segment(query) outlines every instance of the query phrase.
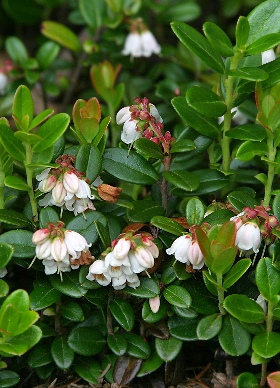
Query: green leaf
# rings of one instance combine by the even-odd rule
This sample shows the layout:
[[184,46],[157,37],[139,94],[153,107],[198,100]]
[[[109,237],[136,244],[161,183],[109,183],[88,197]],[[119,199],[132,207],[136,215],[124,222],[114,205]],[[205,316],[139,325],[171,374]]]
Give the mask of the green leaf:
[[280,334],[275,332],[268,332],[264,333],[261,333],[256,335],[253,339],[252,344],[252,348],[256,353],[262,357],[267,358],[269,358],[277,355],[280,351]]
[[72,330],[69,335],[67,342],[70,348],[75,352],[81,355],[85,356],[89,356],[93,355],[98,354],[102,351],[106,343],[106,342],[102,334],[98,329],[90,327],[77,327]]
[[243,48],[245,45],[248,39],[250,31],[250,26],[249,22],[247,18],[243,16],[240,16],[237,22],[235,36],[236,34],[236,44],[237,48]]
[[13,246],[9,244],[2,242],[4,243],[0,243],[0,269],[4,268],[9,262],[11,259],[13,255],[14,251]]
[[197,30],[190,26],[184,23],[179,21],[171,22],[171,27],[174,32],[180,40],[189,50],[195,54],[204,62],[210,67],[218,72],[222,74],[224,73],[224,65],[222,60],[220,56],[207,40]]
[[231,217],[235,215],[232,211],[225,209],[219,209],[209,214],[204,218],[204,222],[206,222],[210,224],[210,226],[219,225],[220,225],[228,221]]
[[39,314],[34,311],[25,311],[27,312],[22,312],[19,317],[19,321],[17,326],[13,331],[13,336],[16,336],[25,332],[39,319]]
[[265,139],[266,137],[266,132],[265,128],[259,125],[255,124],[243,124],[245,125],[238,126],[233,128],[226,132],[226,136],[236,139],[241,140],[261,141]]
[[[17,88],[14,98],[13,105],[13,114],[25,128],[23,129],[28,130],[29,126],[29,125],[33,119],[34,109],[34,105],[32,96],[30,91],[27,86],[23,85],[22,85]],[[26,115],[28,118],[28,123],[25,127],[24,123],[25,117]],[[20,129],[18,126],[16,120],[15,123],[17,125],[18,129]]]
[[40,227],[43,228],[45,227],[47,223],[51,222],[55,224],[56,224],[57,221],[59,221],[59,217],[57,213],[53,208],[48,206],[48,207],[42,209],[40,212],[39,218],[40,222]]
[[27,133],[20,131],[14,133],[15,137],[21,141],[23,143],[29,144],[30,145],[39,143],[42,139],[41,137],[31,133]]
[[198,86],[193,86],[188,89],[186,93],[186,99],[188,104],[194,109],[202,114],[206,116],[213,117],[218,117],[224,115],[227,110],[227,106],[225,104],[222,100],[220,96],[219,96],[211,90],[204,87]]
[[81,50],[81,43],[78,38],[74,32],[64,25],[53,21],[43,21],[42,25],[41,26],[41,31],[44,36],[53,40],[63,46],[73,51],[77,51],[77,52]]
[[164,297],[171,305],[176,305],[174,306],[185,308],[189,308],[191,304],[192,300],[192,299],[189,293],[184,287],[175,285],[172,285],[164,289],[163,293]]
[[69,346],[65,337],[59,337],[55,338],[51,345],[51,353],[55,363],[59,369],[68,369],[71,365],[74,359],[74,352]]
[[35,246],[32,241],[32,239],[33,233],[23,230],[14,230],[3,233],[0,237],[0,243],[5,243],[9,244],[13,247],[14,251],[14,257],[25,258],[31,258],[35,256]]
[[269,74],[269,76],[266,80],[262,82],[262,85],[263,89],[266,89],[276,84],[280,81],[280,76],[279,71],[276,70],[279,69],[280,59],[280,58],[277,58],[277,59],[266,64],[261,67],[265,72]]
[[199,186],[199,180],[195,174],[191,172],[178,170],[179,171],[164,171],[162,174],[166,180],[174,185],[174,186],[187,191],[192,191],[196,190]]
[[80,357],[75,359],[75,363],[74,368],[75,372],[83,379],[88,382],[92,384],[96,384],[98,383],[98,379],[100,375],[101,366],[99,364],[95,359],[88,357],[82,358]]
[[44,345],[46,344],[38,344],[29,352],[28,357],[28,365],[33,368],[41,367],[42,366],[47,365],[53,362],[53,359],[49,348]]
[[162,206],[152,200],[148,199],[146,200],[140,200],[134,201],[132,202],[133,206],[133,209],[129,210],[127,212],[129,220],[135,222],[150,222],[151,218],[156,216],[160,216],[164,214],[165,212]]
[[280,193],[278,193],[274,198],[272,205],[273,214],[277,217],[278,221],[280,220]]
[[6,296],[9,292],[9,287],[7,283],[2,279],[0,279],[0,298],[2,298]]
[[280,290],[280,273],[274,267],[270,258],[261,258],[258,263],[256,270],[256,283],[259,290],[261,294],[265,299],[270,301],[274,295],[278,295]]
[[238,149],[236,154],[236,158],[244,162],[249,161],[255,157],[256,155],[261,156],[266,155],[268,151],[267,148],[267,144],[264,142],[257,142],[245,141]]
[[253,55],[257,54],[270,49],[280,44],[280,34],[278,33],[271,33],[264,36],[263,36],[248,46],[246,50],[246,54]]
[[153,279],[146,277],[142,277],[140,280],[140,287],[139,285],[136,289],[129,287],[125,287],[124,291],[132,295],[143,298],[151,298],[156,296],[160,294],[160,289],[157,281],[156,283]]
[[234,69],[228,70],[227,71],[227,75],[240,78],[243,79],[253,81],[263,81],[267,79],[269,75],[263,70],[259,68],[249,67],[243,67],[243,68],[232,70]]
[[132,333],[125,333],[125,337],[127,341],[128,345],[127,349],[127,353],[132,356],[137,358],[146,359],[150,356],[151,352],[150,346],[149,345],[143,338],[136,334]]
[[85,21],[88,25],[90,27],[94,30],[98,29],[101,26],[102,22],[102,15],[104,10],[104,6],[105,6],[103,2],[99,3],[93,0],[80,0],[79,3],[79,9]]
[[18,325],[19,319],[19,315],[20,315],[16,308],[16,306],[9,304],[4,307],[4,309],[2,306],[0,313],[0,326],[2,331],[3,329],[3,333],[13,336],[13,332],[14,332]]
[[112,334],[108,335],[107,340],[108,345],[112,352],[118,356],[121,356],[125,354],[127,350],[127,341],[124,335],[122,334],[114,333],[116,334]]
[[3,351],[12,355],[16,355],[20,356],[25,353],[32,347],[37,343],[38,343],[41,338],[42,334],[41,330],[39,327],[32,325],[28,330],[21,334],[14,337],[10,337],[5,343],[6,344],[0,344],[0,352]]
[[233,317],[229,316],[223,316],[223,323],[222,328],[218,336],[219,342],[223,350],[230,355],[235,356],[239,356],[245,354],[249,350],[251,343],[251,338],[249,333],[245,330],[237,319]]
[[183,234],[182,233],[186,232],[186,229],[176,221],[166,217],[160,216],[154,216],[150,221],[150,223],[158,228],[168,232],[172,234],[177,236],[181,236]]
[[8,370],[2,371],[1,369],[0,374],[0,387],[3,388],[12,387],[16,385],[20,380],[20,376],[16,373],[12,371]]
[[229,193],[227,197],[231,205],[239,212],[241,212],[244,208],[245,207],[249,207],[254,208],[254,206],[258,204],[257,200],[250,195],[243,191],[234,191],[230,193]]
[[256,7],[252,10],[248,16],[248,18],[250,25],[250,32],[247,44],[248,45],[252,44],[260,38],[274,32],[279,32],[280,11],[279,0],[271,0],[269,1],[265,1],[261,3]]
[[48,279],[43,279],[45,280],[36,281],[35,280],[33,289],[30,294],[30,308],[33,310],[41,310],[52,305],[54,303],[61,299],[61,293],[52,286]]
[[208,340],[216,336],[220,331],[222,327],[222,315],[220,314],[214,314],[203,317],[200,321],[197,327],[197,335],[199,340]]
[[144,360],[139,371],[137,375],[137,377],[142,377],[151,373],[155,371],[162,365],[163,361],[158,355],[157,352],[154,352],[148,359]]
[[162,23],[167,24],[171,22],[173,20],[187,22],[197,19],[200,15],[201,12],[199,4],[192,2],[186,2],[180,3],[182,2],[177,2],[172,4],[172,7],[160,7],[162,8],[160,12],[157,16],[157,20],[161,22]]
[[133,143],[133,146],[138,152],[146,157],[151,158],[162,160],[164,156],[162,151],[158,144],[157,144],[150,140],[145,138],[140,138]]
[[183,341],[178,339],[171,336],[167,339],[163,339],[157,338],[155,340],[155,348],[157,352],[157,353],[162,360],[166,362],[169,362],[173,360],[177,357],[181,350],[182,349]]
[[217,138],[220,134],[220,129],[217,122],[214,118],[205,116],[199,112],[188,105],[184,97],[174,97],[171,102],[174,108],[179,115],[186,123],[192,127],[197,131],[203,135],[213,138]]
[[204,218],[204,212],[205,212],[203,203],[197,198],[191,198],[188,202],[186,208],[186,217],[187,221],[190,226],[195,225],[199,225],[203,222]]
[[5,186],[10,187],[17,190],[24,191],[28,191],[30,190],[29,186],[25,183],[23,179],[17,176],[7,176],[4,181]]
[[18,38],[14,36],[10,36],[6,38],[5,43],[5,47],[9,55],[13,62],[17,64],[22,65],[28,60],[29,56],[26,48],[22,41]]
[[59,113],[53,116],[46,122],[40,127],[36,133],[37,135],[42,137],[44,139],[40,143],[36,144],[32,149],[36,152],[40,152],[52,146],[63,134],[66,130],[70,122],[70,118],[68,114],[64,113]]
[[206,37],[211,44],[217,52],[221,55],[226,57],[230,57],[234,55],[233,47],[231,42],[228,36],[227,35],[219,26],[212,22],[207,22],[203,24],[203,30]]
[[3,311],[7,306],[11,305],[17,308],[18,313],[24,313],[28,311],[29,311],[29,297],[28,293],[25,290],[19,289],[14,291],[4,300],[0,310],[0,314],[2,313],[2,309]]
[[99,236],[96,227],[96,222],[98,222],[105,226],[107,225],[107,221],[105,216],[103,214],[96,211],[86,212],[86,219],[83,214],[80,214],[68,222],[65,227],[67,229],[75,231],[79,233],[86,239],[88,243],[92,243],[93,244],[98,241]]
[[192,300],[191,307],[195,311],[200,314],[206,315],[210,315],[219,312],[217,297],[209,292],[201,278],[200,279],[192,277],[188,281],[184,283],[185,287],[190,295]]
[[257,323],[265,319],[265,314],[261,306],[256,302],[245,295],[233,294],[226,297],[223,305],[226,310],[233,316],[239,320],[248,323]]
[[160,302],[160,306],[158,311],[155,313],[152,312],[150,307],[149,304],[148,300],[145,300],[142,310],[142,317],[144,321],[150,323],[154,323],[159,321],[164,318],[167,313],[168,306],[164,299],[163,298]]
[[54,61],[57,57],[59,53],[60,49],[60,46],[54,42],[50,41],[48,41],[41,45],[36,54],[36,57],[38,61],[40,68],[44,70],[48,68]]
[[82,307],[77,303],[73,301],[70,301],[70,302],[63,304],[61,308],[61,315],[65,318],[71,321],[75,322],[79,322],[84,320],[84,315]]
[[134,319],[135,321],[134,312],[132,306],[127,302],[121,299],[114,299],[109,304],[112,314],[118,323],[127,331],[133,330],[132,329],[134,325]]
[[96,179],[100,172],[101,168],[101,157],[100,152],[96,146],[92,144],[91,145],[87,144],[88,145],[83,145],[80,147],[76,157],[75,166],[78,170],[85,173],[85,177],[89,179],[90,182],[92,182]]
[[189,139],[177,139],[175,143],[173,144],[172,144],[170,152],[171,154],[176,153],[182,153],[194,150],[196,149],[196,145],[194,141]]
[[227,273],[224,278],[223,288],[227,289],[229,288],[239,280],[251,265],[251,259],[247,258],[249,259],[242,259],[237,262]]
[[52,286],[57,290],[66,295],[70,296],[74,298],[79,298],[85,295],[87,291],[79,282],[79,272],[77,269],[76,271],[66,272],[63,273],[63,281],[61,281],[60,275],[51,275],[50,278]]
[[[54,111],[53,109],[46,109],[38,114],[31,122],[29,128],[29,130],[33,129],[43,122],[44,121],[51,115],[55,112]],[[48,42],[51,43],[53,42]]]
[[0,127],[0,136],[2,144],[7,152],[15,159],[20,162],[24,161],[25,157],[25,150],[23,146],[21,141],[15,137],[14,133],[11,128],[6,125],[1,124]]
[[109,148],[104,151],[103,157],[103,168],[110,174],[117,178],[124,180],[124,181],[139,184],[153,184],[157,182],[158,178],[158,173],[150,163],[140,155],[135,152],[131,151],[129,152],[124,149],[113,148]]
[[169,326],[170,335],[180,340],[187,341],[195,341],[198,339],[196,329],[197,331],[197,327],[199,320],[199,318],[189,318],[181,317],[175,314],[168,320],[168,328]]
[[237,388],[259,388],[259,381],[257,377],[253,374],[249,372],[243,372],[237,377],[236,384]]

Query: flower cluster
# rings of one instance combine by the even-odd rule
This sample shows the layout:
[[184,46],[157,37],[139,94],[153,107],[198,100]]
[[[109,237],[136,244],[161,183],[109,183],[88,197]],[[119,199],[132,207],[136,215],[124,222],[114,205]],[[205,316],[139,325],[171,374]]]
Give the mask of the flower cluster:
[[162,146],[165,152],[168,152],[171,140],[171,133],[168,131],[163,134],[163,128],[162,119],[156,107],[146,98],[141,99],[139,98],[135,98],[136,105],[123,107],[116,115],[116,120],[117,124],[122,125],[123,123],[123,130],[121,136],[122,141],[127,144],[132,144],[136,140],[142,137],[146,138]]
[[88,209],[95,210],[91,199],[95,198],[91,193],[90,187],[87,182],[87,179],[83,177],[84,174],[76,169],[73,164],[75,157],[66,155],[63,155],[55,161],[60,165],[58,168],[48,168],[35,178],[39,181],[38,189],[42,192],[47,194],[39,202],[40,206],[50,206],[54,205],[74,212],[74,215],[81,213]]
[[180,261],[182,263],[186,263],[186,265],[192,265],[193,269],[200,269],[204,266],[205,262],[204,258],[198,243],[195,237],[191,234],[187,234],[179,237],[174,241],[170,248],[167,249],[166,252],[169,255],[174,255],[176,260]]
[[147,29],[142,20],[142,19],[138,18],[130,21],[131,25],[131,31],[126,38],[124,48],[122,52],[123,55],[131,55],[131,57],[149,57],[153,54],[160,54],[161,48],[151,31]]
[[33,235],[32,240],[36,247],[36,257],[43,262],[45,269],[45,273],[48,275],[56,273],[67,272],[73,269],[77,269],[79,266],[76,261],[81,257],[82,253],[87,251],[91,244],[88,244],[84,237],[78,233],[74,231],[64,229],[64,223],[60,221],[56,225],[52,223],[48,223],[45,228],[36,231]]
[[106,286],[111,283],[112,283],[113,288],[118,290],[122,289],[127,285],[136,289],[140,284],[137,274],[153,267],[154,265],[154,259],[159,256],[159,250],[153,241],[153,237],[148,233],[144,232],[140,232],[134,235],[130,233],[122,234],[117,239],[112,242],[112,247],[102,253],[103,259],[96,260],[89,268],[87,279],[92,281],[96,281],[101,285]]
[[235,222],[237,232],[236,233],[235,244],[243,254],[249,255],[253,253],[258,253],[261,243],[262,237],[270,241],[273,238],[272,233],[272,229],[279,225],[277,218],[273,215],[269,215],[268,212],[271,208],[266,208],[266,209],[262,206],[256,206],[253,208],[247,207],[243,209],[243,211],[230,219]]

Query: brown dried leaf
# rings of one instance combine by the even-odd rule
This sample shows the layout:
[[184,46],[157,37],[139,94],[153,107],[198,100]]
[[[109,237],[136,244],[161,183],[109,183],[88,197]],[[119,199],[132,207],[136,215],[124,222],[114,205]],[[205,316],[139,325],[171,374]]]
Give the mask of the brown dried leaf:
[[122,356],[117,358],[117,360],[114,367],[114,381],[118,384],[122,386],[128,384],[137,374],[140,369],[141,365],[143,361],[142,359],[138,359],[134,357],[130,356]]

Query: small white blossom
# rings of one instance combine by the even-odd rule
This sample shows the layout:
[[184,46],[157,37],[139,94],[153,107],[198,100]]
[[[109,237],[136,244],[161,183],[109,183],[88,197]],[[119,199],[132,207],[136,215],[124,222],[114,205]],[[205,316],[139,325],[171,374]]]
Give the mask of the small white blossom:
[[0,95],[4,95],[6,91],[8,84],[9,84],[9,80],[6,74],[2,72],[0,72]]
[[167,255],[174,255],[176,260],[177,260],[183,263],[187,263],[188,259],[187,257],[187,253],[188,249],[191,244],[192,239],[190,235],[184,235],[179,237],[172,243],[171,247],[166,250]]
[[259,249],[261,242],[261,233],[258,225],[252,222],[245,222],[237,231],[236,235],[235,244],[240,250],[249,253],[252,251],[256,254],[259,250]]
[[270,50],[267,50],[261,53],[262,59],[262,65],[263,65],[272,61],[276,59],[276,55],[273,49],[268,49]]
[[[70,261],[80,258],[82,252],[86,252],[91,245],[87,243],[85,238],[77,232],[63,229],[64,224],[60,222],[56,225],[51,223],[46,226],[48,227],[37,231],[33,234],[32,242],[36,245],[36,257],[43,262],[46,274],[52,274],[58,272],[65,272],[80,267],[77,265],[72,265]],[[49,233],[46,233],[48,229]]]
[[153,54],[159,54],[161,50],[160,46],[157,42],[153,34],[148,29],[140,33],[135,31],[128,34],[125,43],[124,48],[122,52],[123,55],[130,55],[135,58],[140,57],[149,57]]

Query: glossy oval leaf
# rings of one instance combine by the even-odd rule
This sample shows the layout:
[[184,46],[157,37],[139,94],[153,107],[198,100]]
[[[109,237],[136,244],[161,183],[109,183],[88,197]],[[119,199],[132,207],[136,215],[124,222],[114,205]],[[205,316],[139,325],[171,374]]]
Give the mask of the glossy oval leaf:
[[174,185],[174,186],[187,191],[192,191],[196,190],[199,186],[199,180],[195,174],[191,172],[179,170],[177,171],[172,170],[174,171],[164,171],[162,174],[166,180],[170,183]]
[[25,150],[23,146],[21,141],[14,136],[14,133],[11,128],[6,125],[1,124],[0,127],[0,135],[1,141],[5,149],[15,160],[23,162],[25,158]]
[[249,207],[254,208],[254,206],[258,204],[257,200],[247,193],[242,190],[241,191],[236,191],[229,193],[227,197],[231,205],[239,212],[241,212],[245,207]]
[[174,97],[171,102],[174,108],[179,115],[186,123],[192,127],[197,131],[203,135],[213,138],[217,138],[220,134],[220,129],[217,122],[214,118],[205,116],[187,104],[185,97]]
[[164,340],[165,339],[156,338],[155,341],[155,348],[158,355],[163,361],[168,362],[172,361],[173,360],[177,357],[181,350],[183,343],[183,341],[178,339],[171,336],[168,339]]
[[234,69],[230,70],[227,71],[227,75],[240,78],[243,79],[253,81],[263,81],[267,79],[268,77],[268,73],[267,73],[263,70],[259,68],[249,67],[244,67],[239,69],[233,70]]
[[166,213],[162,206],[152,200],[148,199],[146,200],[140,200],[134,201],[132,202],[133,206],[133,209],[129,210],[128,210],[127,214],[130,221],[137,222],[150,222],[151,218],[157,216],[161,216]]
[[61,299],[61,293],[53,287],[49,280],[45,280],[43,281],[36,281],[35,280],[33,289],[30,294],[30,308],[33,310],[42,310],[42,309],[50,306],[56,302]]
[[185,308],[189,308],[191,304],[192,300],[190,295],[189,293],[184,287],[175,285],[172,285],[164,289],[163,294],[165,299],[171,304],[175,306]]
[[265,319],[265,314],[261,306],[256,302],[245,295],[234,294],[226,297],[223,305],[226,310],[233,316],[239,320],[248,323],[257,323]]
[[222,100],[220,96],[219,96],[211,90],[204,87],[198,86],[193,86],[188,89],[186,93],[186,99],[189,105],[194,109],[204,115],[211,117],[216,117],[223,116],[227,110],[227,106]]
[[196,29],[184,23],[179,21],[171,22],[171,27],[176,35],[180,40],[189,50],[195,54],[205,63],[211,68],[222,74],[224,73],[224,64],[221,57],[203,35],[199,33]]
[[224,280],[223,287],[226,289],[230,287],[238,281],[243,275],[251,265],[251,259],[247,258],[249,259],[242,259],[237,262],[227,273],[224,278]]
[[245,330],[241,324],[236,318],[229,316],[223,316],[223,323],[222,328],[218,336],[219,342],[223,350],[230,355],[235,356],[239,356],[245,354],[249,350],[251,343],[251,337],[249,333]]
[[141,277],[140,282],[140,286],[134,289],[135,288],[127,287],[123,290],[132,295],[143,298],[151,298],[156,296],[160,294],[160,289],[157,281],[156,283],[153,279],[146,277]]
[[60,369],[64,370],[69,368],[73,362],[75,353],[74,352],[69,346],[65,337],[59,337],[55,338],[51,345],[51,353],[55,363],[59,369]]
[[267,144],[264,142],[257,142],[245,141],[238,149],[236,154],[236,158],[240,160],[245,162],[250,160],[254,158],[256,156],[261,156],[266,155],[268,151],[267,148]]
[[87,291],[79,282],[79,270],[75,270],[75,271],[68,272],[64,272],[63,275],[63,281],[61,281],[60,275],[51,275],[50,278],[52,286],[57,290],[66,295],[70,296],[74,298],[79,298],[85,295]]
[[197,335],[199,340],[208,340],[216,336],[220,331],[222,327],[222,315],[220,314],[213,314],[203,317],[199,322],[197,328]]
[[23,191],[29,191],[30,189],[26,182],[21,178],[17,176],[7,176],[4,181],[5,186],[18,190]]
[[157,144],[150,140],[145,138],[140,138],[133,143],[133,146],[138,152],[146,157],[162,160],[164,156],[162,151],[158,144]]
[[80,41],[74,32],[70,29],[64,25],[60,23],[52,21],[43,21],[42,25],[41,26],[41,31],[44,36],[53,40],[63,46],[73,51],[80,51],[82,46]]
[[[28,121],[28,125],[33,119],[34,109],[34,105],[32,96],[30,91],[28,87],[24,85],[22,85],[17,88],[14,98],[13,105],[13,114],[23,125],[24,118],[27,114],[29,120]],[[28,126],[24,129],[28,130]]]
[[127,353],[132,356],[137,358],[146,359],[150,356],[151,352],[151,350],[149,344],[139,335],[132,333],[125,333],[125,337],[127,341],[128,345],[127,349]]
[[235,37],[236,35],[236,44],[237,48],[243,48],[245,45],[249,36],[250,30],[250,25],[248,19],[244,16],[240,16],[238,19],[236,26]]
[[32,241],[33,232],[32,234],[31,232],[24,230],[19,230],[21,229],[17,230],[14,230],[6,232],[1,235],[0,236],[0,243],[5,243],[9,244],[13,247],[14,251],[14,257],[25,258],[33,258],[35,255],[35,246]]
[[190,226],[195,225],[200,225],[204,219],[204,215],[205,211],[203,203],[197,198],[191,198],[188,202],[186,208],[186,217],[187,221]]
[[121,334],[115,333],[116,334],[112,334],[108,335],[107,340],[108,345],[112,352],[118,356],[121,356],[125,354],[127,349],[127,342],[126,337]]
[[246,52],[247,54],[252,55],[258,54],[275,47],[276,46],[280,44],[280,33],[271,33],[261,37],[257,40],[255,41],[247,47]]
[[97,328],[87,327],[77,327],[72,330],[69,335],[67,342],[70,348],[75,352],[83,356],[89,356],[93,355],[98,354],[102,351],[106,343],[106,342],[101,332]]
[[156,183],[159,177],[157,172],[151,164],[145,159],[140,155],[135,152],[122,149],[114,148],[109,148],[104,151],[103,157],[103,168],[109,173],[117,178],[121,179],[128,182],[139,184],[152,184]]
[[211,44],[217,52],[221,55],[226,57],[230,57],[234,55],[233,47],[231,42],[229,38],[225,32],[216,24],[212,22],[207,22],[203,24],[203,30],[206,37]]
[[261,294],[265,299],[270,300],[272,299],[274,295],[278,295],[280,290],[280,275],[279,271],[275,269],[275,268],[272,264],[272,260],[267,257],[260,259],[256,268],[256,283],[259,290]]
[[116,320],[126,331],[130,331],[133,327],[135,318],[133,309],[131,305],[127,302],[121,299],[114,299],[109,304],[112,314]]
[[160,216],[156,216],[151,219],[150,223],[158,228],[177,236],[181,236],[183,234],[182,233],[186,232],[186,229],[176,221],[166,217]]
[[88,145],[83,145],[80,147],[76,157],[75,166],[78,170],[85,173],[85,177],[89,179],[90,182],[92,182],[96,179],[100,172],[101,168],[101,156],[100,152],[96,146],[92,144]]
[[261,333],[256,335],[253,339],[252,344],[252,348],[256,353],[262,357],[267,358],[273,357],[273,356],[277,355],[280,351],[280,334],[275,332],[268,332],[266,333]]
[[233,128],[226,132],[226,136],[236,139],[241,140],[261,141],[265,139],[266,137],[266,132],[265,128],[259,125],[255,124],[243,124],[245,125],[238,126]]

